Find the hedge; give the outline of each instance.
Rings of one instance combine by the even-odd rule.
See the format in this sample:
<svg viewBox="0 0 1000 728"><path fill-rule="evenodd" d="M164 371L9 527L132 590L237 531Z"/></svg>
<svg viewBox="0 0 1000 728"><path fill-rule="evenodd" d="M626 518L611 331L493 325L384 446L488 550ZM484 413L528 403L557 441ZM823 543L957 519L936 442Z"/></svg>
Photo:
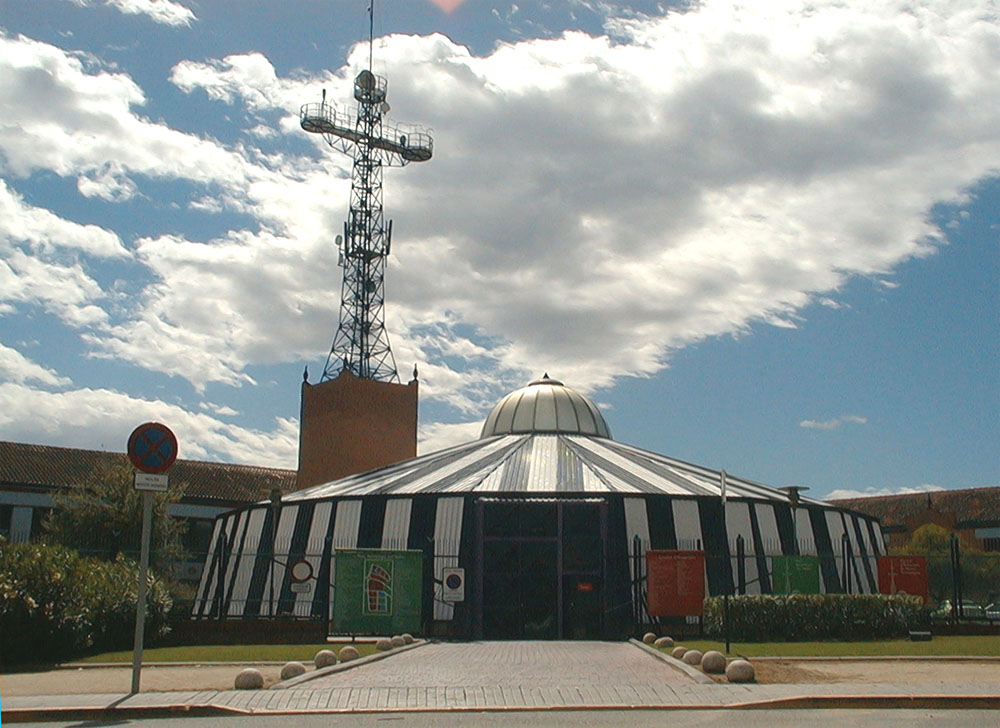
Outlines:
<svg viewBox="0 0 1000 728"><path fill-rule="evenodd" d="M66 547L30 542L11 545L0 537L0 633L3 643L0 664L48 663L91 651L118 650L130 647L134 638L136 604L138 587L138 565L124 557L110 562L84 557ZM150 583L145 636L151 642L167 632L166 618L171 602L167 587L153 576Z"/></svg>
<svg viewBox="0 0 1000 728"><path fill-rule="evenodd" d="M745 595L729 597L729 631L731 639L754 642L775 641L805 641L829 639L846 640L876 639L905 636L909 630L926 628L929 623L929 612L919 597L908 595L793 594L789 595ZM712 636L723 636L723 597L712 597L705 600L705 631Z"/></svg>

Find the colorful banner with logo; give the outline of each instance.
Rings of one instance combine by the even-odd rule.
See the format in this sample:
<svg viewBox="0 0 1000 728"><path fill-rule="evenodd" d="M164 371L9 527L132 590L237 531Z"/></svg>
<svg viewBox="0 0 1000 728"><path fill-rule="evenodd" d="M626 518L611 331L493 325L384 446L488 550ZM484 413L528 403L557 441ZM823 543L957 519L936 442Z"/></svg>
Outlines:
<svg viewBox="0 0 1000 728"><path fill-rule="evenodd" d="M333 628L335 632L353 634L394 634L420 631L421 622L423 555L421 551L403 551L372 549L338 549L335 553L334 613Z"/></svg>
<svg viewBox="0 0 1000 728"><path fill-rule="evenodd" d="M771 558L772 568L772 594L820 594L820 562L818 556L806 555L799 556L775 556Z"/></svg>
<svg viewBox="0 0 1000 728"><path fill-rule="evenodd" d="M925 604L930 602L929 591L929 583L926 557L920 556L879 556L878 561L878 567L879 589L880 593L889 595L898 594L908 594L922 597Z"/></svg>
<svg viewBox="0 0 1000 728"><path fill-rule="evenodd" d="M702 616L705 594L705 556L703 551L665 550L651 550L646 552L647 580L647 611L650 616Z"/></svg>

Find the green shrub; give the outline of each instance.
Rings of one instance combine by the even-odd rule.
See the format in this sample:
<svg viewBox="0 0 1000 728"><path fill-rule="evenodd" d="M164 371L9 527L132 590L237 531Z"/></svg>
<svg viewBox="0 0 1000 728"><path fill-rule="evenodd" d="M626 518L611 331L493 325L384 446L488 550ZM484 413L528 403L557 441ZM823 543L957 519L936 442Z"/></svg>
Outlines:
<svg viewBox="0 0 1000 728"><path fill-rule="evenodd" d="M31 542L12 545L0 538L0 633L3 637L3 649L0 653L0 664L43 663L62 659L91 650L124 649L131 645L134 636L138 578L138 566L125 558L110 562L84 557L65 547ZM166 616L170 606L170 598L166 588L157 578L150 578L145 637L152 641L166 633Z"/></svg>
<svg viewBox="0 0 1000 728"><path fill-rule="evenodd" d="M928 611L919 597L906 595L793 594L789 595L746 595L729 597L729 629L731 639L754 642L773 641L805 641L829 639L848 640L862 640L905 636L909 630L925 628L929 619ZM705 629L708 634L720 637L723 633L723 597L712 597L705 600Z"/></svg>

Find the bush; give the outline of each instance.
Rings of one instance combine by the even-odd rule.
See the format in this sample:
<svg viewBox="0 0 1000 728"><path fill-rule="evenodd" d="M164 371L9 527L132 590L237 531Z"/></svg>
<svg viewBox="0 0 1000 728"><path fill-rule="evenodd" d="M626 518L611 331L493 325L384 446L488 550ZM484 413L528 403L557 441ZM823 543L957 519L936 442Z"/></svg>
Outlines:
<svg viewBox="0 0 1000 728"><path fill-rule="evenodd" d="M82 557L74 551L61 546L36 543L10 544L0 538L0 632L3 636L3 649L0 655L0 664L41 663L64 659L91 650L128 649L134 637L138 576L138 565L124 558L111 562ZM151 576L145 630L146 639L153 640L166 633L166 617L170 607L170 597L163 583Z"/></svg>
<svg viewBox="0 0 1000 728"><path fill-rule="evenodd" d="M829 639L848 640L863 640L906 636L909 630L926 628L929 622L929 613L919 597L907 595L794 594L790 595L746 595L729 597L729 627L731 639L743 641L805 641ZM720 637L723 633L723 597L712 597L705 600L705 629L708 634Z"/></svg>

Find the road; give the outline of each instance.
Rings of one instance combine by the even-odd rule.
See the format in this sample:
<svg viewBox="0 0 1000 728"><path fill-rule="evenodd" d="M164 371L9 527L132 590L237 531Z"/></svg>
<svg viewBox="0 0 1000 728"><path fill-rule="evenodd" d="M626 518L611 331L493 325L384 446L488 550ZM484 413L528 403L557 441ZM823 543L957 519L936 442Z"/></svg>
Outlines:
<svg viewBox="0 0 1000 728"><path fill-rule="evenodd" d="M322 715L244 716L201 718L188 717L139 720L110 719L106 720L32 723L18 724L40 728L99 728L135 725L144 728L236 728L249 725L253 728L346 728L385 728L396 725L412 728L513 728L519 726L533 726L559 728L635 728L672 726L672 728L737 725L741 728L798 728L807 723L813 728L825 726L860 728L961 728L995 725L998 717L997 712L988 710L881 710L853 709L839 710L813 709L809 710L688 710L476 712L450 713L385 713Z"/></svg>

